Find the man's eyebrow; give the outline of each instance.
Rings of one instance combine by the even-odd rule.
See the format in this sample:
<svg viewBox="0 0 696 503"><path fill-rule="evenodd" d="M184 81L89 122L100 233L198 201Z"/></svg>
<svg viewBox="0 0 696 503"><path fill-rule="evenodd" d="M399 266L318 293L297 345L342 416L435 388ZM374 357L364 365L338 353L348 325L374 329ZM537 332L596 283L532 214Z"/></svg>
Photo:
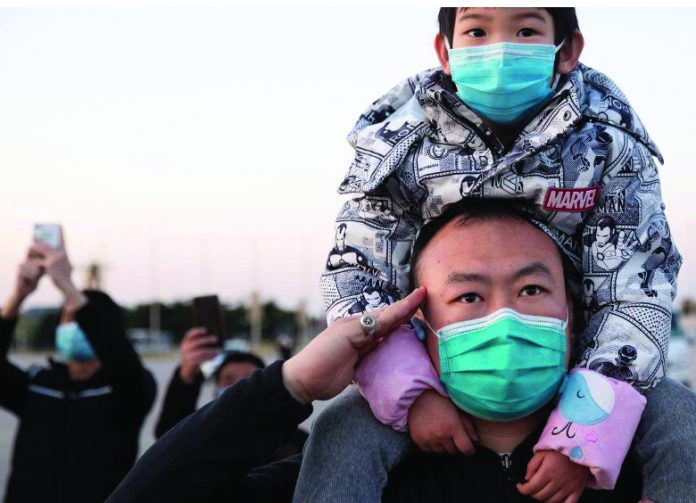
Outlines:
<svg viewBox="0 0 696 503"><path fill-rule="evenodd" d="M515 273L512 278L514 280L518 280L526 276L537 274L546 275L544 276L552 277L552 274L549 268L544 264L540 262L535 262L522 268Z"/></svg>
<svg viewBox="0 0 696 503"><path fill-rule="evenodd" d="M536 19L544 23L548 22L539 12L535 11L524 11L526 12L519 13L512 16L512 20L517 21L532 18Z"/></svg>
<svg viewBox="0 0 696 503"><path fill-rule="evenodd" d="M450 273L447 277L446 284L450 284L472 282L477 282L490 283L490 279L484 275L473 273L469 273L461 271L456 271Z"/></svg>

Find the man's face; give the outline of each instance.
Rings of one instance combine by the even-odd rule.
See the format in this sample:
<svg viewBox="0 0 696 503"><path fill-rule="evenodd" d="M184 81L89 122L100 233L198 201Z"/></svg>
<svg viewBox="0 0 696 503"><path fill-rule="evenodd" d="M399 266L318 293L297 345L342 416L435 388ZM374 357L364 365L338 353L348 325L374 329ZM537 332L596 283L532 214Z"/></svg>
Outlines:
<svg viewBox="0 0 696 503"><path fill-rule="evenodd" d="M452 44L452 48L468 47L505 42L546 44L554 44L554 26L553 19L545 8L458 8L456 14Z"/></svg>
<svg viewBox="0 0 696 503"><path fill-rule="evenodd" d="M523 314L551 317L566 320L569 313L561 258L557 247L549 237L529 223L510 217L490 220L472 220L459 227L451 221L434 236L423 251L418 266L418 285L426 287L428 294L422 311L435 331L452 323L484 317L502 308L511 308ZM428 330L427 346L431 357L439 373L438 339Z"/></svg>
<svg viewBox="0 0 696 503"><path fill-rule="evenodd" d="M253 373L258 367L252 363L248 362L229 362L221 369L217 381L217 385L219 389L224 389L237 383L237 382Z"/></svg>
<svg viewBox="0 0 696 503"><path fill-rule="evenodd" d="M599 246L603 247L607 244L611 236L611 228L608 226L603 228L597 228L596 233L596 240Z"/></svg>
<svg viewBox="0 0 696 503"><path fill-rule="evenodd" d="M379 291L374 291L371 293L364 293L363 296L365 300L368 305L374 308L378 307L381 303L381 295Z"/></svg>

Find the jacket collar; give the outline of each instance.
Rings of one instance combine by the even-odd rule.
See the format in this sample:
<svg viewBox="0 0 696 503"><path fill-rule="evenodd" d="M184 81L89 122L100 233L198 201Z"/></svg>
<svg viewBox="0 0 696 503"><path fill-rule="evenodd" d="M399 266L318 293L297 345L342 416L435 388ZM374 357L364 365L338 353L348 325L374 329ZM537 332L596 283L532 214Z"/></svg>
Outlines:
<svg viewBox="0 0 696 503"><path fill-rule="evenodd" d="M555 139L569 133L582 120L605 123L622 130L643 144L662 162L662 156L635 112L620 89L605 75L580 63L564 80L551 100L519 133L510 152L516 158L515 151L536 151ZM474 135L479 137L481 141L498 154L502 153L503 147L483 121L465 104L458 98L454 90L448 85L441 70L434 69L423 74L415 93L423 111L434 127L433 135L440 141L447 143L469 143Z"/></svg>

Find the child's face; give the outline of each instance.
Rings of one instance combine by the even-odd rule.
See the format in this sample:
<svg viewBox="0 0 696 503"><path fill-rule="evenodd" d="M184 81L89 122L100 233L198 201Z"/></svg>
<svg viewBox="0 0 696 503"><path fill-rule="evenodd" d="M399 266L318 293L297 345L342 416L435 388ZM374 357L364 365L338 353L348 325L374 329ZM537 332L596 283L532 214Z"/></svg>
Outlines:
<svg viewBox="0 0 696 503"><path fill-rule="evenodd" d="M543 8L523 7L525 8L458 8L456 14L452 44L452 48L470 47L504 42L546 44L554 45L554 22L549 13Z"/></svg>

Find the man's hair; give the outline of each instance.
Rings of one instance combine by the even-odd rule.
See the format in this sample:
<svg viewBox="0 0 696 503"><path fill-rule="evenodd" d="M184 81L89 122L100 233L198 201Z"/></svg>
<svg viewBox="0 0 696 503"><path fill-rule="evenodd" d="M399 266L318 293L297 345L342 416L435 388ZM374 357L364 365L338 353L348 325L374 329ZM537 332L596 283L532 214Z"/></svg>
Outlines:
<svg viewBox="0 0 696 503"><path fill-rule="evenodd" d="M337 231L342 231L347 229L347 225L346 223L342 223L337 226Z"/></svg>
<svg viewBox="0 0 696 503"><path fill-rule="evenodd" d="M579 27L575 8L561 7L552 8L548 7L544 8L550 15L554 22L554 30L555 34L554 39L555 45L559 44L565 39L573 34ZM451 46L452 46L457 7L441 7L438 15L439 33L445 37Z"/></svg>
<svg viewBox="0 0 696 503"><path fill-rule="evenodd" d="M213 374L214 380L217 381L223 368L230 363L244 363L242 362L250 363L261 369L265 368L265 364L260 357L250 352L238 351L227 351L221 363Z"/></svg>
<svg viewBox="0 0 696 503"><path fill-rule="evenodd" d="M468 198L448 207L445 212L422 227L413 245L410 261L410 283L412 290L418 286L418 270L420 258L429 241L444 227L451 221L455 221L457 227L465 225L471 221L487 221L505 219L513 219L523 221L534 225L531 221L531 209L528 203L519 200L482 198ZM556 245L561 258L566 285L566 289L570 291L569 281L577 276L577 269L563 251Z"/></svg>

